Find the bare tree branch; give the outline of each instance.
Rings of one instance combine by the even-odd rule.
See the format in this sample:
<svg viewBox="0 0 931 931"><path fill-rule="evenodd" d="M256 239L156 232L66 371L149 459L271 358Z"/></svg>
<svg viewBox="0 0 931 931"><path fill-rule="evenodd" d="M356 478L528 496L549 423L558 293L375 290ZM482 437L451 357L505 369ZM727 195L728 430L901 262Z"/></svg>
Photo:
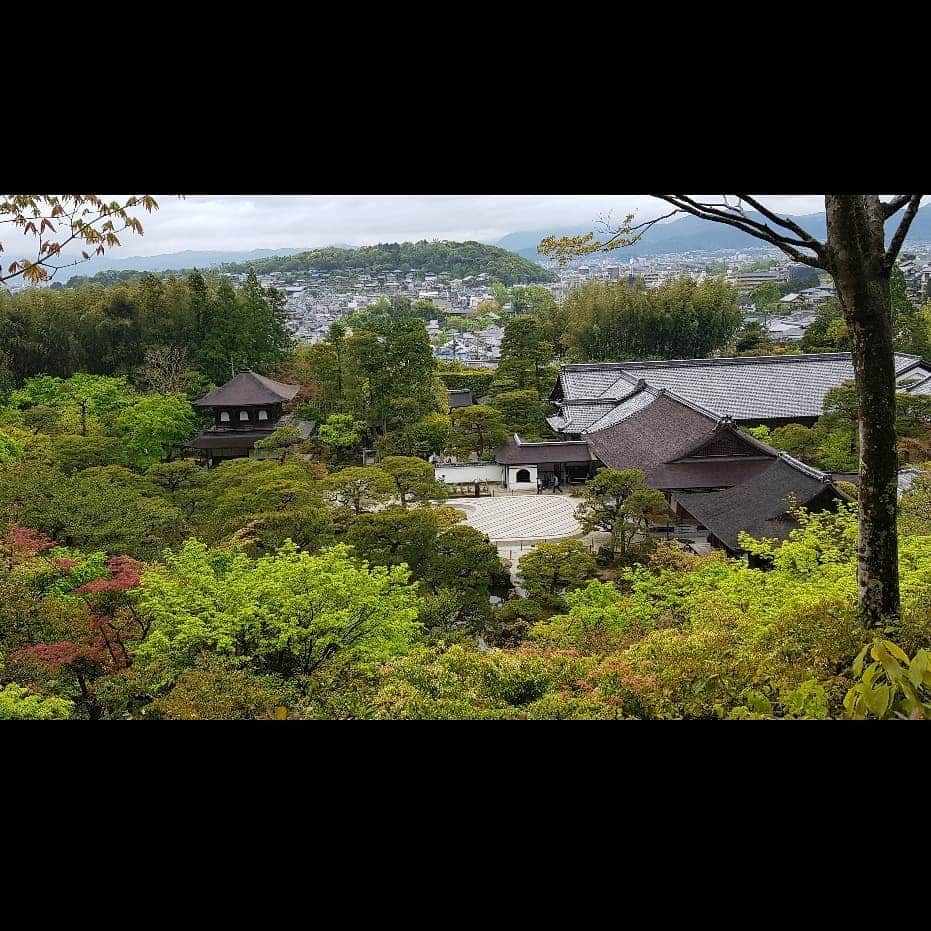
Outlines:
<svg viewBox="0 0 931 931"><path fill-rule="evenodd" d="M785 244L795 246L814 249L814 246L804 240L791 238L758 221L750 219L740 207L729 206L725 209L731 212L726 213L719 209L717 205L697 201L684 195L670 195L703 212L703 218L737 225L744 231L759 238L763 238L775 245ZM735 210L740 216L734 215Z"/></svg>
<svg viewBox="0 0 931 931"><path fill-rule="evenodd" d="M680 210L700 218L732 226L747 234L776 246L796 261L815 268L826 269L827 265L824 257L820 255L816 258L799 252L794 246L813 249L812 245L779 234L770 228L744 217L738 217L697 201L684 195L650 194L663 200Z"/></svg>
<svg viewBox="0 0 931 931"><path fill-rule="evenodd" d="M891 271L913 220L919 208L922 194L911 194L909 198L908 206L898 228L895 233L884 256L884 264L887 271Z"/></svg>
<svg viewBox="0 0 931 931"><path fill-rule="evenodd" d="M898 195L888 202L881 202L884 220L889 218L908 203L912 195L907 194L905 195Z"/></svg>
<svg viewBox="0 0 931 931"><path fill-rule="evenodd" d="M779 216L767 208L759 201L747 194L738 194L738 197L744 200L760 213L771 221L795 233L808 245L819 254L825 245L813 237L805 230L789 218Z"/></svg>

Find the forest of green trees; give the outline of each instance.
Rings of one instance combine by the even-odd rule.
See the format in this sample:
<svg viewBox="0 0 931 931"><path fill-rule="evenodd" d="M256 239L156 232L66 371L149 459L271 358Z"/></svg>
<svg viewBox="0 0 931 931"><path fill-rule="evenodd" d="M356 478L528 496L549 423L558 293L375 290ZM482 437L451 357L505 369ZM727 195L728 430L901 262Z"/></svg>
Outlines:
<svg viewBox="0 0 931 931"><path fill-rule="evenodd" d="M29 289L13 294L0 289L0 385L9 385L35 374L66 377L77 372L128 375L144 364L149 349L175 347L182 352L192 373L219 384L240 368L262 366L282 358L291 343L285 325L283 292L262 287L251 273L241 289L234 289L229 282L195 271L186 277L172 276L164 280L150 274L113 286L87 285L72 289Z"/></svg>
<svg viewBox="0 0 931 931"><path fill-rule="evenodd" d="M0 295L0 719L517 719L921 717L931 710L931 481L920 475L901 503L903 622L877 639L859 626L856 607L857 506L801 518L788 542L744 541L764 570L721 554L697 557L677 545L640 537L647 516L665 507L636 471L603 470L579 495L579 518L610 536L599 552L577 539L543 544L520 557L516 569L526 596L518 598L497 548L448 504L427 457L437 451L488 458L513 431L530 440L550 436L544 417L559 361L710 354L728 344L740 324L734 293L720 280L678 282L650 291L626 285L590 285L558 304L545 289L512 287L497 296L511 305L498 368L484 371L433 359L421 307L383 300L333 326L326 341L294 347L284 330L282 297L250 276L240 289L196 271L188 275ZM241 458L207 470L183 452L204 421L190 402L244 366L300 387L295 410L320 426L311 440L279 436L268 459ZM848 389L833 392L818 425L767 438L826 468L854 462L857 447ZM931 456L930 414L916 398L899 412L903 461L920 463ZM446 391L470 386L478 403L449 412ZM375 448L375 465L361 465L363 448Z"/></svg>
<svg viewBox="0 0 931 931"><path fill-rule="evenodd" d="M722 349L731 339L741 323L741 314L737 307L735 289L722 278L707 278L702 283L684 277L649 290L639 281L632 285L625 282L591 282L570 293L562 310L565 328L561 340L566 349L580 360L593 361L660 358L700 358Z"/></svg>

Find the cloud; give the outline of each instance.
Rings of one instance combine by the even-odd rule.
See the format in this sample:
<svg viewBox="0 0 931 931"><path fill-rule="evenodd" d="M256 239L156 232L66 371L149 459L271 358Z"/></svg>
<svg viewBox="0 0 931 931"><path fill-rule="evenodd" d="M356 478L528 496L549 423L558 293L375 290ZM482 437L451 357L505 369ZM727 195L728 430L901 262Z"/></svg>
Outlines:
<svg viewBox="0 0 931 931"><path fill-rule="evenodd" d="M343 243L355 246L374 243L435 239L493 241L518 230L554 231L562 227L591 226L610 210L616 219L635 212L639 221L665 213L665 205L647 195L457 195L192 195L181 199L172 194L158 196L160 210L152 214L140 214L144 229L143 237L123 233L123 246L107 251L109 259L197 250L220 251L312 247ZM778 209L799 215L823 209L822 196L771 196L763 200Z"/></svg>
<svg viewBox="0 0 931 931"><path fill-rule="evenodd" d="M646 195L417 195L189 196L182 200L172 195L159 197L160 211L144 219L145 237L135 237L120 250L120 255L149 255L193 249L228 250L291 247L315 247L337 243L354 245L436 238L440 239L492 241L520 229L543 229L592 224L610 209L618 217L634 211L641 220L663 213L663 204ZM824 202L819 196L780 197L765 198L777 208L794 213L816 212Z"/></svg>

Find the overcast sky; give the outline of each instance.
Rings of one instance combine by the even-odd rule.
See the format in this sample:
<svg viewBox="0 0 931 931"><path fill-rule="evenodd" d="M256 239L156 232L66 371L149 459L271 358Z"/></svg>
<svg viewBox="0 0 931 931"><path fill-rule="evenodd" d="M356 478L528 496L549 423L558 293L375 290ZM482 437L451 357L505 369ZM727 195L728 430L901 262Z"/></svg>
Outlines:
<svg viewBox="0 0 931 931"><path fill-rule="evenodd" d="M141 215L145 236L123 234L124 247L108 251L110 259L193 250L241 250L323 246L338 243L353 245L433 239L494 241L512 232L592 224L609 209L618 218L634 211L642 221L666 212L662 203L646 195L418 195L188 196L181 200L175 195L158 195L159 212ZM770 196L761 198L767 205L794 215L822 211L823 196Z"/></svg>

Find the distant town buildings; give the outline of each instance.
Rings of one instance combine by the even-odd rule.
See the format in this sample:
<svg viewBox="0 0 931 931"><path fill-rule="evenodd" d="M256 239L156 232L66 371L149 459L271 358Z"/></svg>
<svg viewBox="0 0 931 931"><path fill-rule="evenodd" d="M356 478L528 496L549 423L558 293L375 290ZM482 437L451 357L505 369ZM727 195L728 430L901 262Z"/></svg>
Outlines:
<svg viewBox="0 0 931 931"><path fill-rule="evenodd" d="M493 302L492 281L487 273L455 279L443 274L405 272L399 269L375 274L361 268L336 272L275 273L258 276L263 285L279 288L286 294L289 330L298 341L314 342L325 338L332 323L383 298L406 297L413 302L428 301L438 309L435 317L425 323L437 358L493 366L498 361L503 333L498 313L486 313L488 302ZM818 273L818 285L812 286L814 268L790 261L780 252L763 246L737 251L697 251L625 258L623 248L614 255L573 260L565 268L549 266L559 279L545 286L557 300L563 300L574 290L592 281L640 281L650 290L686 275L702 282L706 277L723 275L737 290L746 320L759 322L775 342L798 342L815 319L819 305L835 297L833 281L826 273ZM900 265L905 274L909 299L919 304L926 302L931 284L931 245L918 243ZM786 287L798 280L800 285L777 302L777 310L755 307L750 296L757 287L770 283ZM242 284L244 274L226 274L233 283ZM500 311L506 318L511 308L507 303ZM755 265L761 270L747 271Z"/></svg>
<svg viewBox="0 0 931 931"><path fill-rule="evenodd" d="M411 302L428 301L441 313L425 324L437 357L473 362L495 362L498 358L503 330L494 324L488 325L488 319L498 319L496 314L484 316L477 332L469 332L466 321L476 316L481 305L493 299L490 276L484 273L453 280L448 275L404 273L401 269L375 274L362 269L349 269L338 273L310 272L300 274L281 272L259 275L259 282L266 287L275 287L285 293L289 332L297 340L311 343L325 339L333 323L384 298L407 297ZM234 284L241 284L244 274L220 273ZM463 321L454 327L446 327L447 318Z"/></svg>

